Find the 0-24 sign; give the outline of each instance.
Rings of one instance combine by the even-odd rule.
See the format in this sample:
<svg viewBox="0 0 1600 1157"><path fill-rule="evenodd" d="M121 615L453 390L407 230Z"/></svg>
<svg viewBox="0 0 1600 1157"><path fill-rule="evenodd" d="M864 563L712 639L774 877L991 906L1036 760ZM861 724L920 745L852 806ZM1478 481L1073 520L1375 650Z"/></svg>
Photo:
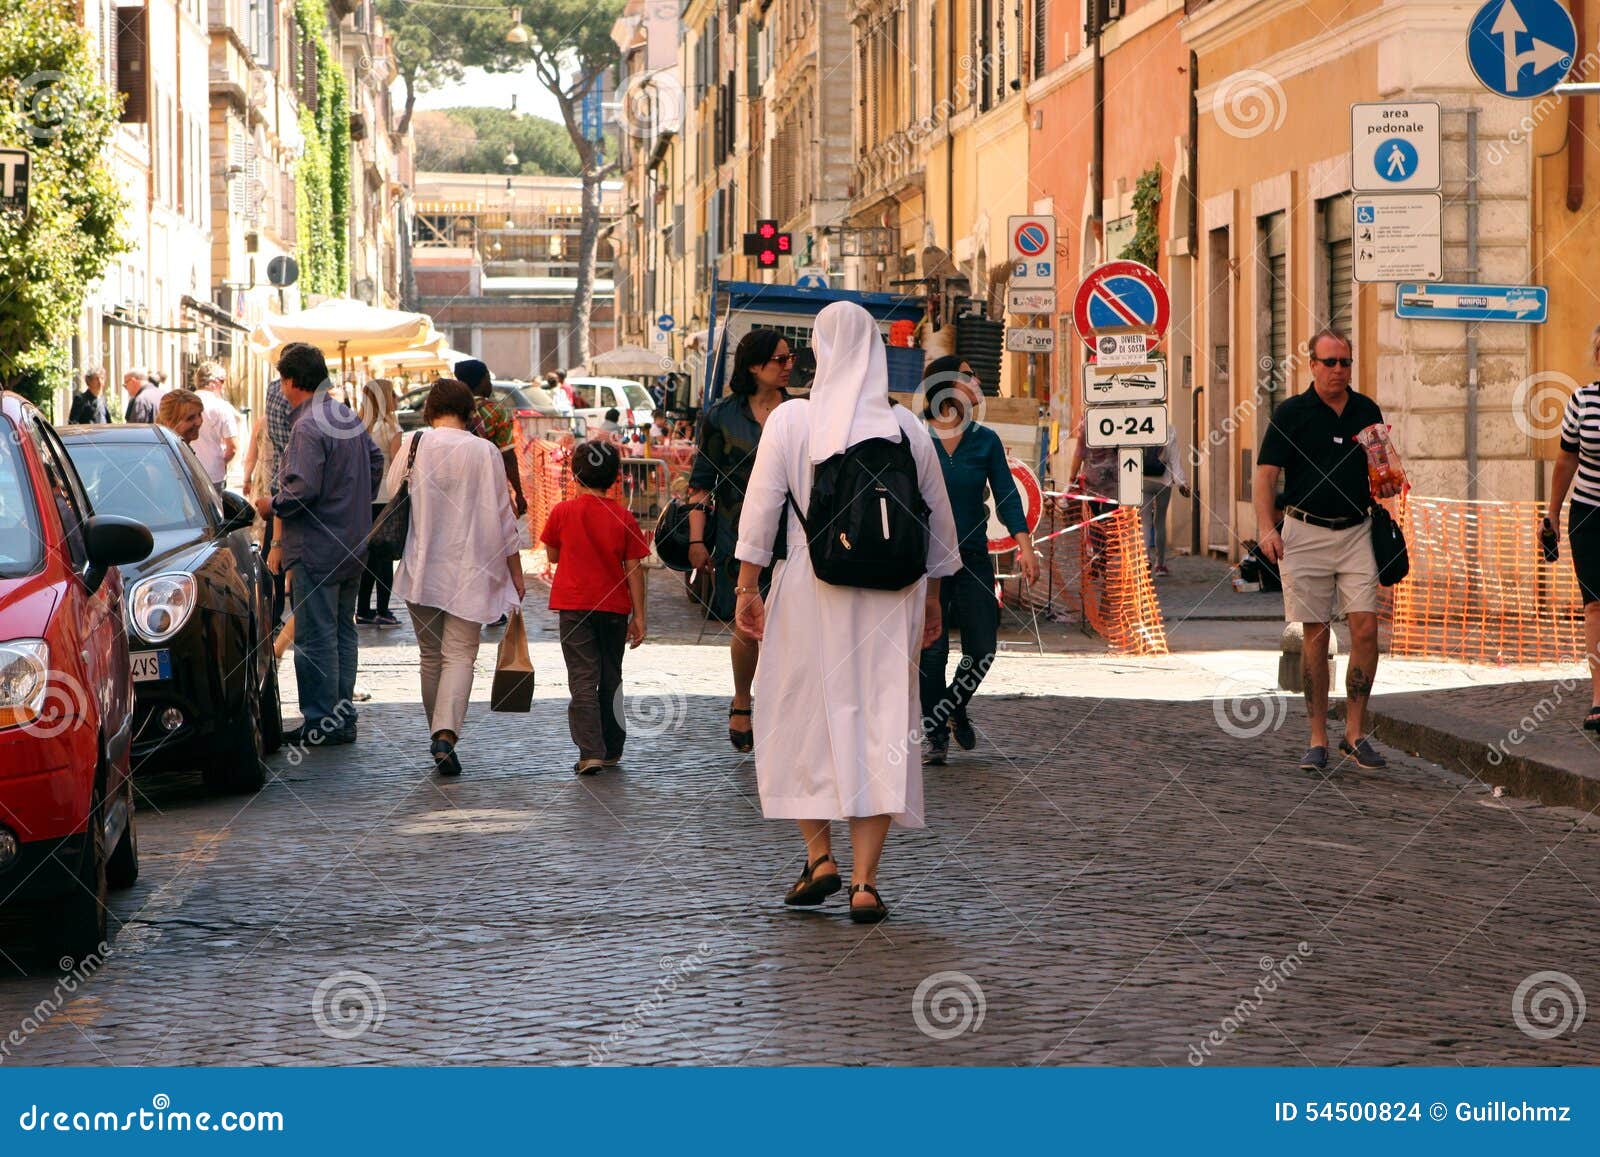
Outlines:
<svg viewBox="0 0 1600 1157"><path fill-rule="evenodd" d="M1135 446L1164 446L1168 439L1167 414L1165 405L1145 405L1141 406L1098 406L1089 408L1085 429L1086 447L1100 449Z"/></svg>

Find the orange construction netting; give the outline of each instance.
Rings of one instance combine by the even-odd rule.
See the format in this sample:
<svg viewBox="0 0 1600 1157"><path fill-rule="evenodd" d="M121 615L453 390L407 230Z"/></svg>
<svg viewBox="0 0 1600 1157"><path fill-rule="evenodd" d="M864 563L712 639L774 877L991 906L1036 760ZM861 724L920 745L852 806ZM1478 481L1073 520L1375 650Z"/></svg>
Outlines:
<svg viewBox="0 0 1600 1157"><path fill-rule="evenodd" d="M1138 507L1121 507L1053 494L1046 496L1044 512L1034 540L1044 559L1040 581L1025 592L1025 598L1034 606L1058 616L1080 614L1085 625L1106 640L1114 652L1132 655L1164 655L1169 653L1162 614L1149 568Z"/></svg>
<svg viewBox="0 0 1600 1157"><path fill-rule="evenodd" d="M570 438L559 441L525 438L519 429L517 440L517 455L524 497L527 504L527 526L530 545L538 549L541 534L551 511L558 502L578 496L578 485L570 470L573 443ZM609 491L611 497L623 502L625 497L622 478Z"/></svg>
<svg viewBox="0 0 1600 1157"><path fill-rule="evenodd" d="M1391 625L1391 653L1497 663L1573 662L1584 653L1583 603L1564 539L1561 560L1554 564L1544 563L1537 538L1544 505L1534 501L1470 501L1408 495L1392 506L1407 538L1411 570L1408 578L1384 592Z"/></svg>

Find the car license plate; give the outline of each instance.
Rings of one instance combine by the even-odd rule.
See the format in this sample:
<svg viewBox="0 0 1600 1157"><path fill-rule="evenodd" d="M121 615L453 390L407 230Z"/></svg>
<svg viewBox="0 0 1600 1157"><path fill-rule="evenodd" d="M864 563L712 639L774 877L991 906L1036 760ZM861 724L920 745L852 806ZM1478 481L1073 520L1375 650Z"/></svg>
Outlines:
<svg viewBox="0 0 1600 1157"><path fill-rule="evenodd" d="M165 649L151 651L135 652L130 655L133 682L166 680L172 677L170 651Z"/></svg>

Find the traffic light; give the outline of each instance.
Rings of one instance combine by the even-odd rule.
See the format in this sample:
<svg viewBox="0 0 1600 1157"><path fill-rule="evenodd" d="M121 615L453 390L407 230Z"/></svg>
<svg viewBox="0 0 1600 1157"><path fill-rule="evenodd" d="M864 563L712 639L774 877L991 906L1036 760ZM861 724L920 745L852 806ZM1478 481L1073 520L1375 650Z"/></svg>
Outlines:
<svg viewBox="0 0 1600 1157"><path fill-rule="evenodd" d="M780 232L776 220L762 220L757 222L756 231L744 235L743 255L756 257L758 266L764 269L777 268L780 257L789 257L792 253L792 234Z"/></svg>

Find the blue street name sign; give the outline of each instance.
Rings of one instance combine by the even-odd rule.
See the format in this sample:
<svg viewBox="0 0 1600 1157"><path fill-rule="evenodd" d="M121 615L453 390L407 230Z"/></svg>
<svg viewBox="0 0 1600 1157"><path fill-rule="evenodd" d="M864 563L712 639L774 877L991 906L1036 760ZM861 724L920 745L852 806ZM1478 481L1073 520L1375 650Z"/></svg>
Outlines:
<svg viewBox="0 0 1600 1157"><path fill-rule="evenodd" d="M1577 32L1572 17L1557 0L1490 0L1479 8L1471 23L1467 42L1469 61L1476 76L1488 89L1502 96L1523 99L1536 98L1551 92L1572 67L1577 47Z"/></svg>
<svg viewBox="0 0 1600 1157"><path fill-rule="evenodd" d="M1548 318L1548 289L1542 286L1524 286L1434 283L1400 283L1397 287L1395 316L1408 319L1453 320L1472 322L1504 322L1543 324Z"/></svg>

